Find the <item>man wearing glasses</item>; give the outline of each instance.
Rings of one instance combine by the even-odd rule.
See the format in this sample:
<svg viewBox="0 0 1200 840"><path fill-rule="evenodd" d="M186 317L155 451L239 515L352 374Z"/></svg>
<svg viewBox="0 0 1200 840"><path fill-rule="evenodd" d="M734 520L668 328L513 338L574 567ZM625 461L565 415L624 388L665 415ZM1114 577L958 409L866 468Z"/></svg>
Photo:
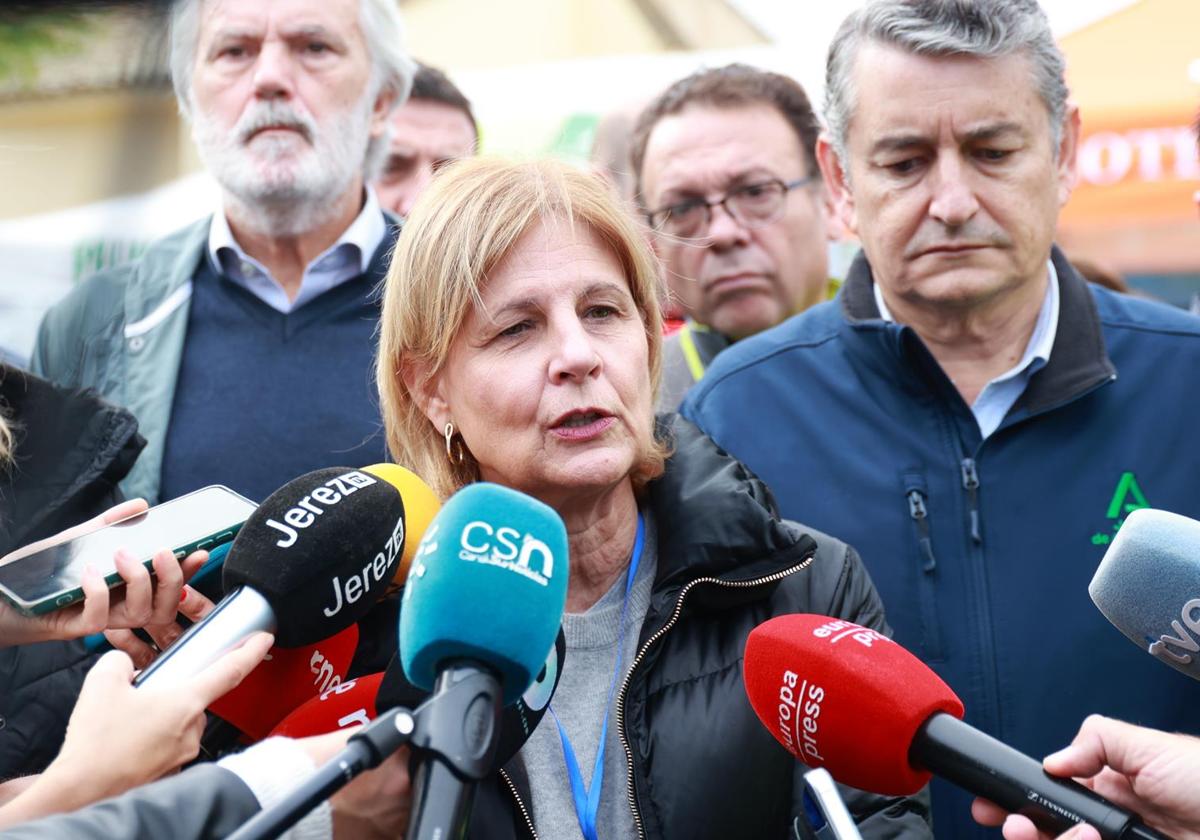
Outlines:
<svg viewBox="0 0 1200 840"><path fill-rule="evenodd" d="M638 202L654 232L654 244L666 271L668 285L690 311L685 327L664 342L663 380L658 409L674 410L717 354L735 341L778 324L791 315L832 296L836 288L827 275L828 212L814 154L819 125L804 89L791 78L737 64L701 71L675 83L642 111L635 128L631 153Z"/></svg>

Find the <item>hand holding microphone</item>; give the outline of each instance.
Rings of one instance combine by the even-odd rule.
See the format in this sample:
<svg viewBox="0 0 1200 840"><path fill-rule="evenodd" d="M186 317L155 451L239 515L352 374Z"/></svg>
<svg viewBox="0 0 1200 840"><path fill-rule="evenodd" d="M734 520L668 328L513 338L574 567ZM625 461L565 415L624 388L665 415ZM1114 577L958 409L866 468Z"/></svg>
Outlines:
<svg viewBox="0 0 1200 840"><path fill-rule="evenodd" d="M840 783L890 796L914 794L934 773L973 793L1028 817L1043 830L1060 833L1084 821L1096 827L1104 840L1131 838L1163 840L1163 834L1144 825L1138 816L1073 781L1057 779L1045 773L1039 763L961 721L963 704L944 682L921 661L886 636L847 621L816 615L785 615L768 620L749 633L745 649L745 683L750 702L762 722L793 755L814 767L825 767Z"/></svg>
<svg viewBox="0 0 1200 840"><path fill-rule="evenodd" d="M1095 715L1086 719L1071 745L1047 757L1043 763L1046 771L1056 776L1081 779L1084 785L1118 805L1141 814L1147 823L1177 840L1200 840L1200 799L1193 781L1200 776L1200 739L1184 735L1167 733ZM991 826L1002 825L1005 840L1038 840L1051 836L1040 832L1024 817L1012 815L987 800L977 799L972 808L973 815L980 824ZM1080 840L1095 840L1101 835L1089 825L1081 825L1062 836Z"/></svg>

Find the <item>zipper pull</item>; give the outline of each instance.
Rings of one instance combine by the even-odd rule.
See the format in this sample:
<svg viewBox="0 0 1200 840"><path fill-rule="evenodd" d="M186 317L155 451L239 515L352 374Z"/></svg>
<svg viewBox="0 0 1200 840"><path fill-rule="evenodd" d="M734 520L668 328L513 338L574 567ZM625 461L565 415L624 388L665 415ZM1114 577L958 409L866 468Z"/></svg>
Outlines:
<svg viewBox="0 0 1200 840"><path fill-rule="evenodd" d="M963 486L967 491L969 503L970 533L974 544L981 544L982 540L977 499L977 491L980 485L978 474L974 460L968 457L963 459L961 463L962 480Z"/></svg>
<svg viewBox="0 0 1200 840"><path fill-rule="evenodd" d="M931 574L936 568L936 560L933 552L927 517L927 510L923 494L918 490L914 489L909 491L907 495L910 511L910 515L917 525L919 533L918 543L924 558L923 571Z"/></svg>

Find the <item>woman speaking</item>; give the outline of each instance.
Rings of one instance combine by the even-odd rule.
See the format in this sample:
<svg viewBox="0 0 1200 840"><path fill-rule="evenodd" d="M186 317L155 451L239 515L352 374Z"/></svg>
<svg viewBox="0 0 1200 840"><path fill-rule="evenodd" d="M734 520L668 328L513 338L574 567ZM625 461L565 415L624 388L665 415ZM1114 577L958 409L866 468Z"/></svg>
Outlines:
<svg viewBox="0 0 1200 840"><path fill-rule="evenodd" d="M564 628L569 654L550 710L519 754L475 794L471 838L789 838L800 806L801 768L775 741L751 710L742 684L741 661L746 634L759 623L783 612L821 612L884 630L883 606L856 554L844 544L778 519L767 487L685 420L652 414L660 366L659 267L641 232L600 179L554 162L514 163L477 158L455 164L436 178L407 219L385 284L378 369L382 409L392 456L424 477L443 498L477 479L509 486L545 502L562 515L569 537L570 571ZM865 837L929 836L926 800L885 798L847 790L843 791Z"/></svg>

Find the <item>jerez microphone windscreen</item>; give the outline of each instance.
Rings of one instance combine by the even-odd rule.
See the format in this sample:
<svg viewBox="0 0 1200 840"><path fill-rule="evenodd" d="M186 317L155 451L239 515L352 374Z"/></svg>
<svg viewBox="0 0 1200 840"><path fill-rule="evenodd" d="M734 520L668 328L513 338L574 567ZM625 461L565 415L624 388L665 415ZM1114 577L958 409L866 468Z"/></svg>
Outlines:
<svg viewBox="0 0 1200 840"><path fill-rule="evenodd" d="M469 485L450 498L435 517L419 547L403 595L399 633L399 656L408 680L420 688L431 690L440 667L453 660L470 660L491 666L502 682L505 706L517 700L538 676L558 634L566 599L568 571L568 546L565 526L555 510L520 492L485 482Z"/></svg>
<svg viewBox="0 0 1200 840"><path fill-rule="evenodd" d="M418 476L410 470L395 464L379 463L364 468L363 471L379 477L391 484L400 494L404 510L405 534L401 560L393 581L396 586L402 586L408 575L418 545L433 518L440 508L440 501L430 487Z"/></svg>
<svg viewBox="0 0 1200 840"><path fill-rule="evenodd" d="M952 690L910 652L876 631L842 620L816 615L798 614L775 617L753 629L746 640L743 677L751 704L763 724L796 757L813 767L824 767L841 783L887 795L912 795L929 781L931 774L911 766L907 753L919 727L935 712L943 711L962 719L964 707Z"/></svg>
<svg viewBox="0 0 1200 840"><path fill-rule="evenodd" d="M404 506L394 486L376 476L351 468L328 468L309 473L291 481L270 495L248 519L235 539L224 566L223 581L227 593L242 584L260 593L277 613L276 645L296 648L327 638L361 618L374 604L395 575L401 559L405 531Z"/></svg>
<svg viewBox="0 0 1200 840"><path fill-rule="evenodd" d="M1168 665L1194 679L1200 679L1200 522L1178 514L1152 509L1138 509L1129 514L1103 557L1088 588L1091 598L1105 617L1131 641Z"/></svg>
<svg viewBox="0 0 1200 840"><path fill-rule="evenodd" d="M554 646L534 681L519 699L502 709L493 769L497 770L503 767L519 752L542 719L557 688L566 658L565 636L560 628ZM399 706L414 709L430 698L430 692L419 689L408 682L396 656L388 666L379 689L377 707L380 712Z"/></svg>

